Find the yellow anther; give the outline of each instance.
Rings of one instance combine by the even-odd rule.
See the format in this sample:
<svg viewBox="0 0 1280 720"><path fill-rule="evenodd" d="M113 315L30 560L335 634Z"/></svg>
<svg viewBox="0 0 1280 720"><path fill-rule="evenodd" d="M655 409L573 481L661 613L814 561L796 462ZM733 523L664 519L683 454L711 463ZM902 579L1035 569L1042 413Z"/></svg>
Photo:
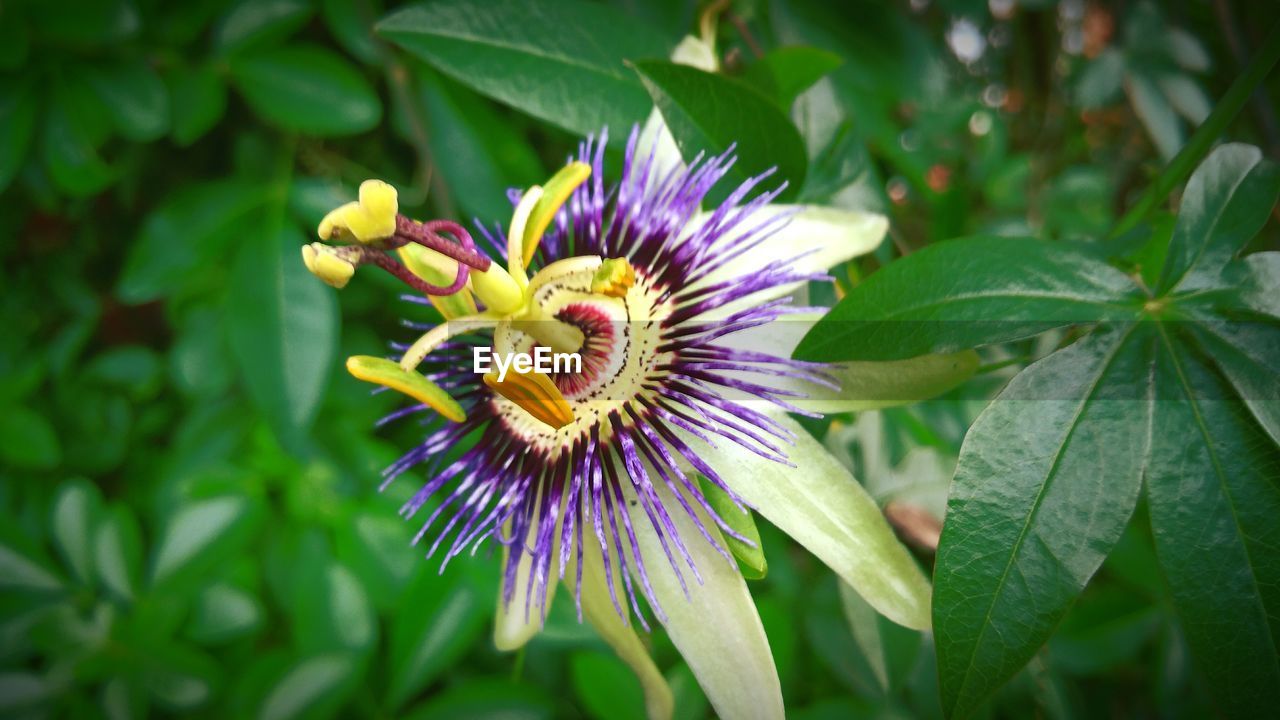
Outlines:
<svg viewBox="0 0 1280 720"><path fill-rule="evenodd" d="M522 236L522 256L525 268L536 251L543 235L557 213L570 196L591 175L591 166L582 162L572 162L556 173L543 187L542 195L530 214Z"/></svg>
<svg viewBox="0 0 1280 720"><path fill-rule="evenodd" d="M529 218L534 208L542 198L543 190L540 186L533 186L526 191L514 210L507 237L508 263L509 274L515 281L522 292L528 283L527 270L529 255L525 254L523 239Z"/></svg>
<svg viewBox="0 0 1280 720"><path fill-rule="evenodd" d="M355 271L355 265L347 259L338 256L331 247L318 243L313 243L302 247L302 255L304 263L308 270L327 284L338 289L345 287Z"/></svg>
<svg viewBox="0 0 1280 720"><path fill-rule="evenodd" d="M574 422L574 416L572 410L554 382L547 375L534 371L521 373L511 369L502 381L498 381L498 374L491 372L482 376L486 385L527 412L533 417L555 429L559 429Z"/></svg>
<svg viewBox="0 0 1280 720"><path fill-rule="evenodd" d="M405 369L393 361L370 356L351 356L346 363L346 368L350 374L360 380L387 387L402 393L432 408L446 418L455 422L463 422L467 416L459 403L438 386L417 372Z"/></svg>
<svg viewBox="0 0 1280 720"><path fill-rule="evenodd" d="M591 285L591 292L617 298L624 298L628 291L635 283L635 271L626 258L611 258L603 261L593 277Z"/></svg>
<svg viewBox="0 0 1280 720"><path fill-rule="evenodd" d="M500 315L508 315L514 313L523 306L525 299L524 291L512 276L497 263L492 263L486 272L472 271L470 275L470 286L486 307L487 311Z"/></svg>
<svg viewBox="0 0 1280 720"><path fill-rule="evenodd" d="M323 240L355 241L361 243L368 243L388 238L395 234L398 208L398 198L396 189L383 181L370 179L362 183L359 190L359 200L345 204L328 213L318 226L318 235Z"/></svg>

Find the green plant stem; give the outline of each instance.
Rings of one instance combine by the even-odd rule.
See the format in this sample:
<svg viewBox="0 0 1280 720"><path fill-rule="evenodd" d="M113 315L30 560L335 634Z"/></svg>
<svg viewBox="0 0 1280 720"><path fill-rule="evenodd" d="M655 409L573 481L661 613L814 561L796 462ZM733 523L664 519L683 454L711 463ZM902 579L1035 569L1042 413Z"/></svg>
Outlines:
<svg viewBox="0 0 1280 720"><path fill-rule="evenodd" d="M1167 198L1170 192L1187 178L1208 152L1214 143L1243 107L1255 90L1280 58L1280 21L1271 30L1263 44L1249 64L1224 95L1212 112L1161 174L1136 203L1120 220L1109 235L1114 238L1134 228L1152 210Z"/></svg>

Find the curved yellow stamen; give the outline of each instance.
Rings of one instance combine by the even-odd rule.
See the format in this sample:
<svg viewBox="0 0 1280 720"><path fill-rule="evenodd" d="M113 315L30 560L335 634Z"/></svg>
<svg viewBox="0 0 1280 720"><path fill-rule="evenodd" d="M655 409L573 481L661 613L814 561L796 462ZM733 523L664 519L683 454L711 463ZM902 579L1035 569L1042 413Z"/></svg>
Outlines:
<svg viewBox="0 0 1280 720"><path fill-rule="evenodd" d="M543 189L539 186L533 186L527 190L514 210L512 220L508 230L508 269L511 276L517 283L522 293L528 284L527 267L527 257L524 252L523 238L528 220L534 208L543 197Z"/></svg>
<svg viewBox="0 0 1280 720"><path fill-rule="evenodd" d="M465 420L465 412L459 403L438 386L417 372L405 369L396 363L387 359L369 356L351 356L346 363L346 368L350 374L360 380L384 386L402 393L429 406L448 419L458 423Z"/></svg>
<svg viewBox="0 0 1280 720"><path fill-rule="evenodd" d="M431 351L453 336L485 327L491 327L497 325L498 317L486 312L450 320L434 327L415 341L404 353L399 363L400 367L408 371L415 369Z"/></svg>
<svg viewBox="0 0 1280 720"><path fill-rule="evenodd" d="M492 372L486 374L482 377L486 385L527 412L533 417L555 429L561 428L574 422L574 416L572 410L554 382L547 375L534 371L523 373L512 370L500 382L497 374Z"/></svg>
<svg viewBox="0 0 1280 720"><path fill-rule="evenodd" d="M544 186L541 198L534 207L522 234L522 257L526 265L537 249L543 235L557 213L570 196L591 174L591 166L582 162L571 162L550 178Z"/></svg>

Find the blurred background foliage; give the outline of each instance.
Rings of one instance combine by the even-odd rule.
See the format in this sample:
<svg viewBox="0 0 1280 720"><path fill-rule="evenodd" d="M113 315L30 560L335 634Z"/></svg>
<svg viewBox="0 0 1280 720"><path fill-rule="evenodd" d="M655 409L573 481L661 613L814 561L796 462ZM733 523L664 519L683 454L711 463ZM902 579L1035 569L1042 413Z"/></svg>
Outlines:
<svg viewBox="0 0 1280 720"><path fill-rule="evenodd" d="M349 198L359 180L379 176L397 185L408 214L501 220L509 210L505 189L544 179L598 119L641 120L648 104L633 108L640 77L625 76L617 98L586 96L549 103L518 86L518 74L540 68L509 63L510 82L462 84L455 62L497 62L482 48L428 42L410 56L371 29L390 9L376 0L68 0L60 3L0 2L0 247L4 328L0 353L0 716L41 717L642 717L640 685L563 601L554 608L546 631L517 656L499 655L488 640L497 593L496 560L481 555L437 572L395 510L413 486L407 478L378 493L379 472L416 436L412 424L374 430L396 398L372 395L341 372L339 358L378 349L424 311L398 302L394 280L374 275L344 291L342 304L299 263L298 250L325 210ZM721 12L716 30L725 71L790 113L803 148L792 192L804 200L879 209L892 217L891 239L812 297L826 303L882 264L940 239L980 232L1097 239L1184 141L1236 74L1275 8L1231 0L1101 3L1066 0L923 0L843 3L740 0ZM994 717L1204 717L1210 706L1165 597L1141 508L1124 539L1044 650L987 707ZM761 520L770 573L752 586L795 718L940 717L930 638L882 620L812 559ZM965 428L1008 375L1060 339L1042 338L988 350L982 378L950 397L905 409L839 417L809 424L873 491L927 566ZM570 9L584 24L532 38L557 52L628 34L636 47L656 37L655 60L696 28L702 8L691 2L622 0ZM710 709L673 646L658 632L652 649L675 689L679 718L706 717ZM1275 78L1229 135L1278 151ZM449 1L463 13L489 13L489 3ZM1274 222L1258 243L1276 243Z"/></svg>

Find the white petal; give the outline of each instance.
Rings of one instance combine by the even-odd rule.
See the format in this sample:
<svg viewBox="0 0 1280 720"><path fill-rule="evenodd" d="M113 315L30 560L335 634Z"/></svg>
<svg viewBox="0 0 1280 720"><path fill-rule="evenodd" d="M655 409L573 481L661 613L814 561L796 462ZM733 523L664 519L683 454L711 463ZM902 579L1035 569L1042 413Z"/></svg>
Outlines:
<svg viewBox="0 0 1280 720"><path fill-rule="evenodd" d="M818 557L881 613L896 623L919 630L929 627L930 585L908 551L897 539L875 502L850 473L798 424L782 413L771 414L772 418L795 434L795 445L787 449L789 460L797 465L794 469L761 457L729 441L720 441L714 449L692 439L702 456L747 503Z"/></svg>
<svg viewBox="0 0 1280 720"><path fill-rule="evenodd" d="M771 262L788 261L790 267L801 273L821 273L852 258L872 251L881 243L888 229L887 217L876 213L843 210L820 206L775 204L763 207L751 215L742 225L726 235L724 242L769 223L782 214L793 213L789 222L769 235L761 242L691 285L690 289L731 280L751 277ZM801 283L790 283L759 292L702 315L699 319L714 319L792 292ZM704 224L711 214L705 212L695 217L686 233L686 238Z"/></svg>
<svg viewBox="0 0 1280 720"><path fill-rule="evenodd" d="M666 617L664 624L671 639L699 681L718 716L726 718L784 718L784 711L779 680L764 630L752 598L737 567L726 561L702 536L665 487L658 491L703 580L700 586L678 556L690 595L686 596L642 507L630 505L636 494L629 485L623 489L654 594ZM720 542L720 535L710 518L699 511L700 520Z"/></svg>
<svg viewBox="0 0 1280 720"><path fill-rule="evenodd" d="M583 571L581 591L581 605L583 616L634 672L642 685L648 719L653 720L670 720L674 710L674 696L665 678L654 663L645 646L633 628L624 622L613 603L603 569L600 547L589 539L583 545ZM572 559L565 575L566 586L571 592L576 581L576 564ZM619 579L615 574L614 579L616 598L625 603L625 594ZM620 567L615 561L613 567Z"/></svg>
<svg viewBox="0 0 1280 720"><path fill-rule="evenodd" d="M556 580L559 570L559 531L554 536L557 540L553 544L544 605L539 604L536 588L530 598L526 615L526 598L531 580L532 555L526 551L522 554L516 575L514 592L510 604L504 604L502 589L499 593L494 631L494 644L501 651L512 651L520 648L542 630L545 617L545 610L550 608L557 586ZM525 548L536 547L536 525L530 529L526 541ZM506 567L508 551L504 546L502 567Z"/></svg>

